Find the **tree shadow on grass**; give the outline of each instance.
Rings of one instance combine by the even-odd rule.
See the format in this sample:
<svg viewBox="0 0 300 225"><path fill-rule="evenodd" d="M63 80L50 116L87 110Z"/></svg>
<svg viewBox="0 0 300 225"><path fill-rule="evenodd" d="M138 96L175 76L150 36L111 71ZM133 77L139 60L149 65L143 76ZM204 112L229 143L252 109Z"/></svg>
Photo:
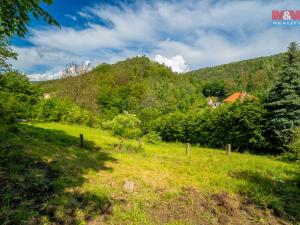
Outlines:
<svg viewBox="0 0 300 225"><path fill-rule="evenodd" d="M0 126L0 224L77 224L83 222L89 221L94 215L103 213L109 202L109 197L102 193L82 193L76 188L81 186L85 181L84 175L89 171L113 170L105 165L107 161L116 162L108 153L95 150L95 146L93 142L86 141L84 149L79 147L79 138L68 135L62 131L50 130L20 124L12 126Z"/></svg>
<svg viewBox="0 0 300 225"><path fill-rule="evenodd" d="M234 174L234 177L244 181L240 187L240 192L248 197L257 204L264 208L268 208L273 209L274 213L278 216L282 217L296 224L300 222L300 170L293 172L289 170L288 178L281 180L274 178L274 176L266 174L262 174L258 172L246 171L239 172Z"/></svg>

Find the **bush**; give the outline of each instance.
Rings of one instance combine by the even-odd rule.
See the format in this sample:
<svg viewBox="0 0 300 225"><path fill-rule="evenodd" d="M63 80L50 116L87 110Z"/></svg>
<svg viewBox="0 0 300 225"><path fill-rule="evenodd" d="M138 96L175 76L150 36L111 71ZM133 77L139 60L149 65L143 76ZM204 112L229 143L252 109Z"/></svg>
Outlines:
<svg viewBox="0 0 300 225"><path fill-rule="evenodd" d="M212 147L223 148L226 144L230 143L234 149L245 150L260 150L266 145L264 136L265 122L264 118L265 114L265 110L259 101L255 100L244 100L224 105L214 110L208 109L201 112L194 112L192 111L186 114L178 112L172 113L159 118L155 131L159 132L164 141L177 141L194 143L198 143L203 145Z"/></svg>
<svg viewBox="0 0 300 225"><path fill-rule="evenodd" d="M153 144L161 142L162 140L159 134L159 133L152 131L142 137L143 141L147 143Z"/></svg>
<svg viewBox="0 0 300 225"><path fill-rule="evenodd" d="M12 118L18 119L30 118L32 115L32 108L37 102L40 96L40 93L37 87L33 84L31 84L26 76L17 72L8 72L4 74L0 74L0 117L4 118L9 121Z"/></svg>
<svg viewBox="0 0 300 225"><path fill-rule="evenodd" d="M214 110L206 124L203 128L209 136L208 145L215 147L223 147L227 144L230 143L234 149L246 150L257 150L261 149L266 145L266 141L264 137L265 123L265 110L259 101L255 100L245 100L243 101L237 101L233 103L224 105L215 110Z"/></svg>
<svg viewBox="0 0 300 225"><path fill-rule="evenodd" d="M186 138L185 133L185 121L186 115L183 113L179 112L175 112L163 116L158 118L155 122L155 126L154 131L160 133L162 140L167 141L180 141L184 142Z"/></svg>
<svg viewBox="0 0 300 225"><path fill-rule="evenodd" d="M111 120L103 123L103 127L106 129L110 130L113 135L116 136L126 138L136 138L141 136L142 132L140 127L141 123L140 121L135 114L129 114L130 113L126 112L123 113L116 116Z"/></svg>
<svg viewBox="0 0 300 225"><path fill-rule="evenodd" d="M39 120L53 122L59 122L70 123L81 124L91 126L95 126L99 123L96 117L90 112L81 108L78 106L65 99L53 98L49 99L44 99L39 102L35 107L35 118Z"/></svg>

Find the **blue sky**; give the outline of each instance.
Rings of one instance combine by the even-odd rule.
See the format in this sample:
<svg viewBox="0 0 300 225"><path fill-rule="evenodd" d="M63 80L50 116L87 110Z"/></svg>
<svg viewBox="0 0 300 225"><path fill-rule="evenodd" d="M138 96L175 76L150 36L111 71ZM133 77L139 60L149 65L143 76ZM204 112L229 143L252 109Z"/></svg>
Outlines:
<svg viewBox="0 0 300 225"><path fill-rule="evenodd" d="M25 39L15 38L12 43L12 47L19 55L19 60L12 63L18 70L28 73L32 80L49 79L59 76L59 72L70 62L81 63L90 60L94 66L103 62L111 63L138 55L145 55L152 59L170 66L175 71L181 72L261 56L275 54L284 51L290 41L300 41L300 27L274 27L271 23L271 12L275 9L300 9L300 4L298 0L240 0L218 0L199 0L195 1L157 0L118 1L82 0L54 0L54 4L50 6L43 5L45 9L55 17L61 25L61 29L49 26L40 21L33 20L30 25L29 32Z"/></svg>

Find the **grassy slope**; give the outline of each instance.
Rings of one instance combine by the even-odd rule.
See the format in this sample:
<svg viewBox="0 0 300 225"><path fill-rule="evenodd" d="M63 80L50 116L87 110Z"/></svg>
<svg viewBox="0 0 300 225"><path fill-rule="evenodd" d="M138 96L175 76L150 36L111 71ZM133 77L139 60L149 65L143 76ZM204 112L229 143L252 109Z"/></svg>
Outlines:
<svg viewBox="0 0 300 225"><path fill-rule="evenodd" d="M281 162L266 157L234 153L229 157L223 151L193 147L190 160L186 158L184 145L179 143L150 145L146 144L143 152L134 152L129 150L118 152L113 150L118 140L107 133L98 129L52 123L20 125L13 128L1 128L1 148L0 166L1 184L0 193L2 222L11 220L18 224L25 218L38 218L30 220L33 224L50 221L68 224L82 224L92 218L101 220L101 215L111 200L114 204L114 214L108 217L107 223L116 224L153 224L151 210L154 205L161 204L182 195L184 188L194 188L208 197L213 193L227 192L231 195L240 194L245 196L262 207L275 209L277 213L292 221L293 219L300 220L299 189L300 178L299 171L299 166ZM133 194L129 195L122 192L122 185L126 179L136 181L139 190ZM88 145L83 149L78 147L78 137L80 133L84 134ZM214 215L210 213L202 218L209 224L217 223ZM139 144L135 141L127 141L127 149L132 149ZM95 150L94 146L100 146L103 150ZM256 218L260 223L262 218ZM180 224L176 220L173 224ZM181 224L189 224L187 221Z"/></svg>

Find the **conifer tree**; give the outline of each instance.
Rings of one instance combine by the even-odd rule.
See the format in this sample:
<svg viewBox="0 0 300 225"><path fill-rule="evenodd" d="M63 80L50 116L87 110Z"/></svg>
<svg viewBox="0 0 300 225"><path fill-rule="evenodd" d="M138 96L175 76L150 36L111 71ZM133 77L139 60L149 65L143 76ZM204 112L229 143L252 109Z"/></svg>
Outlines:
<svg viewBox="0 0 300 225"><path fill-rule="evenodd" d="M298 46L296 42L292 42L289 46L286 60L282 70L279 75L278 79L270 90L266 99L265 104L266 108L268 112L268 118L267 136L270 142L272 147L277 150L284 150L288 144L292 142L294 137L294 129L300 125L300 75L299 52Z"/></svg>

